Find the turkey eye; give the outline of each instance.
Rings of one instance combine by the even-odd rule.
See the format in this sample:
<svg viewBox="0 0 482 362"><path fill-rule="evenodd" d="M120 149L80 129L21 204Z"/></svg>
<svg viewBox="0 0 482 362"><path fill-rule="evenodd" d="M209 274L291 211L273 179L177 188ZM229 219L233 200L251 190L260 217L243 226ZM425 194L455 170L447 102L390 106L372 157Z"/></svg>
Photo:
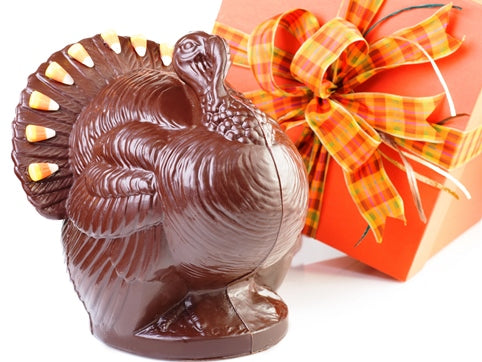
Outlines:
<svg viewBox="0 0 482 362"><path fill-rule="evenodd" d="M185 42L181 45L182 50L186 52L188 52L192 50L195 46L195 43L193 41L189 40Z"/></svg>

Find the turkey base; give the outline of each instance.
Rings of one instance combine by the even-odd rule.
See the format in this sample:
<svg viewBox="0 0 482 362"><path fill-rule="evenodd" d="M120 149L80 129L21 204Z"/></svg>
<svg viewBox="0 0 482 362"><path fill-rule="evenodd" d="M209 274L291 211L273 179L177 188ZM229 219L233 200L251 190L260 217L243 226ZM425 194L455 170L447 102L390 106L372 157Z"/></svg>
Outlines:
<svg viewBox="0 0 482 362"><path fill-rule="evenodd" d="M147 357L163 359L205 359L226 358L250 354L264 350L278 343L285 335L288 327L287 314L287 306L276 293L255 283L252 278L220 290L189 293L182 301L165 313L155 322L131 335L119 335L112 331L93 326L93 334L111 347Z"/></svg>

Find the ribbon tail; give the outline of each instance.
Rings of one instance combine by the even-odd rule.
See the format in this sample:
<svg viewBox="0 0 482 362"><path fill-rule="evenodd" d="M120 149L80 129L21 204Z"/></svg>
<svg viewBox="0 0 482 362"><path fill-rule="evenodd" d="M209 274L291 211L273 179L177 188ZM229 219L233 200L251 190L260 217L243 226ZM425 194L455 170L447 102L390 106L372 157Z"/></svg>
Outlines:
<svg viewBox="0 0 482 362"><path fill-rule="evenodd" d="M311 129L306 124L297 140L296 138L295 144L302 157L307 170L309 185L309 193L308 208L303 233L311 237L316 237L320 219L323 195L326 175L326 171L329 161L329 155L327 151L322 145L318 138L317 139Z"/></svg>
<svg viewBox="0 0 482 362"><path fill-rule="evenodd" d="M421 173L414 171L414 175L417 180L426 184L430 186L438 189L449 194L457 200L461 199L460 198L457 192L453 189L439 182L438 182L431 178L421 174ZM386 153L380 150L380 152L384 160L386 160L399 169L404 172L407 172L407 170L403 163L401 163L394 159ZM398 151L406 158L410 158L403 150Z"/></svg>
<svg viewBox="0 0 482 362"><path fill-rule="evenodd" d="M387 216L405 221L403 200L390 180L385 170L379 153L374 153L370 160L354 172L350 172L344 171L345 180L352 198L362 216L368 223L374 235L377 242L381 243L385 227Z"/></svg>
<svg viewBox="0 0 482 362"><path fill-rule="evenodd" d="M454 169L463 165L470 161L482 153L482 125L470 131L461 131L450 127L434 124L434 128L438 131L439 138L443 139L443 143L426 142L397 138L395 140L399 145L426 160L447 170Z"/></svg>
<svg viewBox="0 0 482 362"><path fill-rule="evenodd" d="M311 237L315 238L319 226L322 204L326 176L326 172L329 162L330 157L326 149L322 145L316 137L312 142L312 151L310 157L310 164L308 169L309 191L308 209L303 233Z"/></svg>
<svg viewBox="0 0 482 362"><path fill-rule="evenodd" d="M336 101L342 105L350 112L359 116L375 129L391 135L398 138L434 142L441 142L443 141L433 124L427 122L427 119L443 98L443 94L429 97L412 97L400 96L392 94L371 92L359 92L336 96Z"/></svg>
<svg viewBox="0 0 482 362"><path fill-rule="evenodd" d="M386 134L381 134L383 141L396 151L397 151L399 156L402 161L412 196L415 205L420 219L423 223L427 223L427 218L424 211L419 189L418 187L416 174L413 168L404 154L398 147L392 137Z"/></svg>

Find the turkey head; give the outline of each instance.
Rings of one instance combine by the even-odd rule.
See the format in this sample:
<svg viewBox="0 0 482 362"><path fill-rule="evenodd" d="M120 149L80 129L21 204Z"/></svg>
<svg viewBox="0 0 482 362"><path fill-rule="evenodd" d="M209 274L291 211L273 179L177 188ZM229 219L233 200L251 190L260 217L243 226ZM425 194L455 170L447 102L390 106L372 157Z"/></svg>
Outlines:
<svg viewBox="0 0 482 362"><path fill-rule="evenodd" d="M212 101L216 101L227 95L226 92L224 82L228 69L229 49L225 41L218 36L210 35L203 32L197 32L184 37L177 42L173 59L173 65L176 72L181 78L185 82L194 89L197 95L201 98L209 95Z"/></svg>

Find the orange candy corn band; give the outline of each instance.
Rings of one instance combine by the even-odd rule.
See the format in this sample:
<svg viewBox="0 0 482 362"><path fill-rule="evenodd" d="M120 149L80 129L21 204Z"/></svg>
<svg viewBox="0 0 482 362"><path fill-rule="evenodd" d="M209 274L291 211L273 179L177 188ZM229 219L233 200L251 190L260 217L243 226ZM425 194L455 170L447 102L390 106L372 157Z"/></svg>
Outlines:
<svg viewBox="0 0 482 362"><path fill-rule="evenodd" d="M38 91L33 91L29 99L29 107L35 109L49 111L55 111L59 109L59 104L49 97Z"/></svg>
<svg viewBox="0 0 482 362"><path fill-rule="evenodd" d="M50 176L59 170L59 166L57 164L49 163L31 163L28 167L28 172L29 176L32 180L33 181L39 181L46 178Z"/></svg>
<svg viewBox="0 0 482 362"><path fill-rule="evenodd" d="M55 130L46 127L28 124L26 128L25 133L26 137L29 142L37 142L49 139L55 137L56 133Z"/></svg>

